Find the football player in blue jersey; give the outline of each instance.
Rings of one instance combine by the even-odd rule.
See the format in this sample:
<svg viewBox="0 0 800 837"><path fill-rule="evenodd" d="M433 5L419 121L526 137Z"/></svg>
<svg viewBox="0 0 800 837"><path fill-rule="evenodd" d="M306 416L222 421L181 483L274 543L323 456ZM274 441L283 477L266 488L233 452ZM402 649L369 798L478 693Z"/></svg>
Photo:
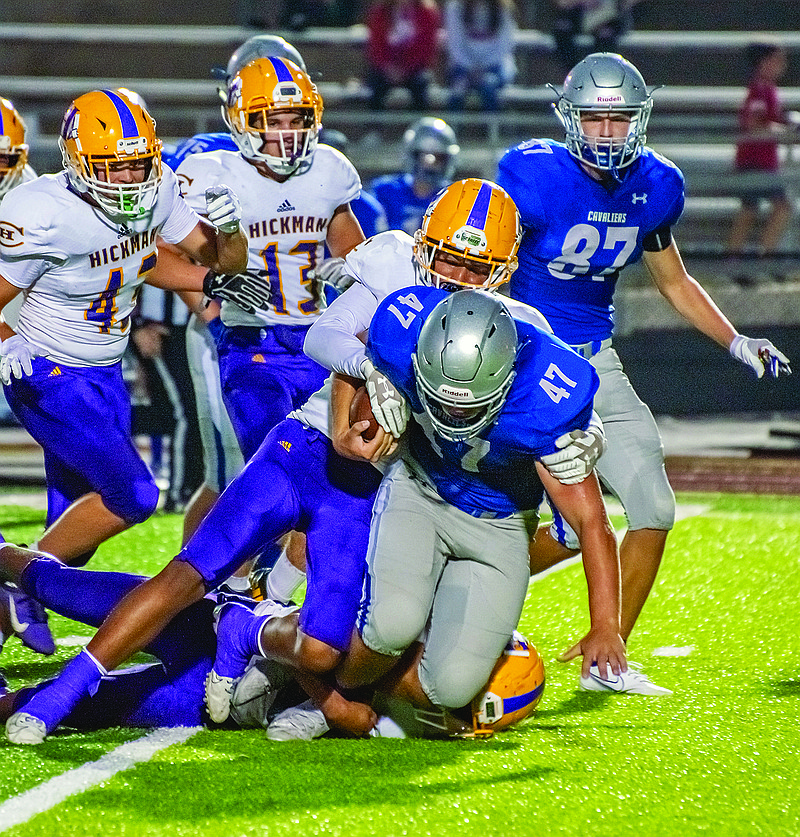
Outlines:
<svg viewBox="0 0 800 837"><path fill-rule="evenodd" d="M407 450L385 475L375 501L368 554L368 570L356 632L337 674L343 688L364 686L390 674L392 694L423 710L462 708L476 695L521 613L529 581L528 547L545 489L580 535L589 590L591 627L573 651L584 655L583 674L596 664L602 675L615 680L627 672L625 647L619 633L620 581L617 546L594 474L571 486L557 482L540 461L557 449L556 440L567 428L588 426L598 379L590 364L557 339L533 325L513 319L499 296L480 291L411 287L390 293L378 308L370 326L367 348L371 363L385 375L408 402L412 417L407 426ZM425 646L409 660L405 653L425 630Z"/></svg>
<svg viewBox="0 0 800 837"><path fill-rule="evenodd" d="M597 464L598 475L624 506L629 527L620 547L622 574L622 637L627 641L654 581L675 516L675 499L666 475L660 435L650 410L636 395L611 344L614 321L613 295L621 270L641 258L662 295L687 321L726 349L758 376L789 374L789 360L770 341L740 335L701 286L686 270L671 232L684 205L684 177L675 165L645 146L647 125L652 105L651 94L637 68L618 54L594 53L577 64L567 76L554 109L565 130L565 142L533 138L506 152L500 161L498 180L518 205L524 229L517 270L511 278L511 296L535 306L544 314L556 335L590 361L601 377L595 407L604 425L608 447ZM556 513L556 523L536 538L547 559L533 558L533 573L576 552L578 543ZM641 683L631 691L583 677L582 688L664 694L667 690Z"/></svg>
<svg viewBox="0 0 800 837"><path fill-rule="evenodd" d="M372 181L369 190L380 202L385 211L389 229L404 231L412 236L419 227L426 209L436 193L451 183L454 177L460 151L453 129L441 118L423 117L408 127L403 136L404 172L382 176Z"/></svg>

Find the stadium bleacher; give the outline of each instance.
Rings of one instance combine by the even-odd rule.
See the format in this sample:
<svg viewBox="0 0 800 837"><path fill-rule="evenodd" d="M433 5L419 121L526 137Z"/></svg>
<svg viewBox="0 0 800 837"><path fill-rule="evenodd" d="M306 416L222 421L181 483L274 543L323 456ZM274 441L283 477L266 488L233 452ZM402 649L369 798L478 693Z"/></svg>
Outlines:
<svg viewBox="0 0 800 837"><path fill-rule="evenodd" d="M620 50L638 66L649 83L659 86L649 132L649 144L679 165L687 179L687 206L677 236L691 271L714 291L726 313L740 326L773 324L789 330L800 357L800 282L774 283L763 281L748 290L733 286L725 274L724 239L737 204L737 175L731 170L737 134L736 109L744 96L748 71L743 50L751 39L768 36L783 43L789 54L789 68L780 88L785 107L800 110L800 9L795 0L773 0L746 7L703 0L646 0L636 7L636 27L620 41ZM129 9L117 0L99 0L89 11L80 0L48 1L15 7L0 25L0 59L5 69L2 94L13 99L31 126L31 162L41 172L61 167L55 139L65 106L74 96L96 87L129 86L145 97L166 143L200 131L221 129L219 98L209 68L225 65L231 52L257 30L230 25L238 13L235 0L195 12L190 25L183 24L181 10L147 1ZM516 84L505 90L503 111L495 116L474 111L446 115L441 72L433 93L434 107L455 127L463 150L459 174L492 177L502 150L530 136L561 137L550 107L555 95L545 85L564 80L553 54L546 3L524 8L516 53L519 71ZM365 28L358 26L280 32L300 49L326 100L325 125L345 132L351 140L351 153L364 179L402 166L400 137L405 126L415 118L400 95L382 115L368 112L363 81ZM618 295L618 336L634 340L653 328L676 334L678 344L686 336L641 269L631 269ZM800 280L800 252L796 218L786 239L786 255L773 264L753 261L747 268L766 276L775 270ZM800 197L800 146L788 140L784 150L787 177ZM696 409L698 400L689 398L684 408ZM651 368L641 374L653 379Z"/></svg>

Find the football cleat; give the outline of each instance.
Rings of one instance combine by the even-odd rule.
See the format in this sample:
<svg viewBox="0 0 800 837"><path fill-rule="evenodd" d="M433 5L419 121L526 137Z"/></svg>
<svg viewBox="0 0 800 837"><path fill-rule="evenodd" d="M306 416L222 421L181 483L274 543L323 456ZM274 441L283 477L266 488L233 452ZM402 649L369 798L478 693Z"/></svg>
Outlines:
<svg viewBox="0 0 800 837"><path fill-rule="evenodd" d="M1 671L0 674L0 697L4 696L8 691L8 685L7 681ZM2 647L0 644L0 648Z"/></svg>
<svg viewBox="0 0 800 837"><path fill-rule="evenodd" d="M163 143L156 137L155 122L145 108L133 101L120 89L89 92L75 99L65 114L59 139L59 145L70 185L77 193L89 195L106 215L112 218L135 219L148 213L155 204L162 175L161 151ZM126 182L113 182L112 173L125 164L142 173L142 179Z"/></svg>
<svg viewBox="0 0 800 837"><path fill-rule="evenodd" d="M11 743L25 745L37 745L42 743L47 736L47 729L45 723L39 719L22 711L11 714L6 723L6 736Z"/></svg>
<svg viewBox="0 0 800 837"><path fill-rule="evenodd" d="M43 606L37 601L11 582L0 584L0 607L7 610L9 622L13 633L30 649L40 654L51 655L55 652L56 648L52 634L48 626L48 616Z"/></svg>
<svg viewBox="0 0 800 837"><path fill-rule="evenodd" d="M376 724L369 733L369 737L394 738L406 738L407 736L404 730L393 719L388 716L379 716L378 720Z"/></svg>
<svg viewBox="0 0 800 837"><path fill-rule="evenodd" d="M219 597L224 600L215 609L214 614L217 637L217 649L214 664L206 679L205 700L211 720L221 724L229 717L232 698L237 681L245 672L251 657L258 651L247 646L247 634L254 620L258 621L261 627L273 616L285 615L297 610L297 606L288 608L278 603L269 600L259 603L244 604L226 597Z"/></svg>
<svg viewBox="0 0 800 837"><path fill-rule="evenodd" d="M454 286L488 289L499 287L508 281L517 267L517 254L522 234L519 212L510 196L499 185L477 178L467 178L450 185L435 197L425 212L421 226L414 235L414 256L418 266L422 270L421 283L447 288ZM464 265L481 281L459 282L435 271L436 258L447 260L463 260Z"/></svg>
<svg viewBox="0 0 800 837"><path fill-rule="evenodd" d="M266 738L275 741L301 740L308 741L324 736L329 730L329 726L322 711L314 707L313 703L309 700L294 707L290 707L277 715L269 725L266 732Z"/></svg>
<svg viewBox="0 0 800 837"><path fill-rule="evenodd" d="M644 695L651 696L666 696L674 694L671 690L656 685L640 670L640 666L629 661L627 671L615 676L611 671L609 677L601 677L597 663L592 663L588 677L581 676L579 683L580 689L586 691L609 692Z"/></svg>
<svg viewBox="0 0 800 837"><path fill-rule="evenodd" d="M495 667L485 688L472 702L473 722L476 730L502 731L532 715L540 702L545 687L545 673L543 661L535 646L520 632L515 631Z"/></svg>
<svg viewBox="0 0 800 837"><path fill-rule="evenodd" d="M266 728L269 724L270 714L279 690L293 681L293 674L290 669L274 661L261 657L254 657L243 676L236 682L230 704L230 718L242 728Z"/></svg>

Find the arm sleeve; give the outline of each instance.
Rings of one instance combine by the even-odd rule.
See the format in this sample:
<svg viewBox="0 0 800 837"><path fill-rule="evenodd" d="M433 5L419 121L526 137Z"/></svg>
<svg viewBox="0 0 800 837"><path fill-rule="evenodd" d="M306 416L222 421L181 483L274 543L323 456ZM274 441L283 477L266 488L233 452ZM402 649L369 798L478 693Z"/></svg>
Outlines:
<svg viewBox="0 0 800 837"><path fill-rule="evenodd" d="M305 354L327 369L356 378L362 378L361 365L366 356L365 348L358 335L367 329L378 304L374 295L361 284L356 283L334 301L315 321L307 332L304 344Z"/></svg>

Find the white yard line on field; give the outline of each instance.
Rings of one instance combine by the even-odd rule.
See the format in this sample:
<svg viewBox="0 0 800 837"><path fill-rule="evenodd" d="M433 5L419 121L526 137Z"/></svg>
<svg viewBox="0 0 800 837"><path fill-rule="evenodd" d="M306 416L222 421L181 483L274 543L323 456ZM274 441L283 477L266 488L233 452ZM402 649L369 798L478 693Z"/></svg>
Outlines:
<svg viewBox="0 0 800 837"><path fill-rule="evenodd" d="M678 504L676 510L676 522L691 517L700 515L709 509L709 505L693 504ZM563 561L531 577L531 583L541 580L549 575L562 570L581 562L582 558L580 553L571 558ZM622 507L615 501L606 500L606 505L609 516L624 514ZM620 542L628 527L622 527L616 530L617 537Z"/></svg>
<svg viewBox="0 0 800 837"><path fill-rule="evenodd" d="M0 832L26 822L34 816L48 810L73 795L84 791L139 763L148 761L159 751L174 744L181 743L200 731L201 727L159 728L141 738L124 744L94 762L85 764L69 771L0 804Z"/></svg>

